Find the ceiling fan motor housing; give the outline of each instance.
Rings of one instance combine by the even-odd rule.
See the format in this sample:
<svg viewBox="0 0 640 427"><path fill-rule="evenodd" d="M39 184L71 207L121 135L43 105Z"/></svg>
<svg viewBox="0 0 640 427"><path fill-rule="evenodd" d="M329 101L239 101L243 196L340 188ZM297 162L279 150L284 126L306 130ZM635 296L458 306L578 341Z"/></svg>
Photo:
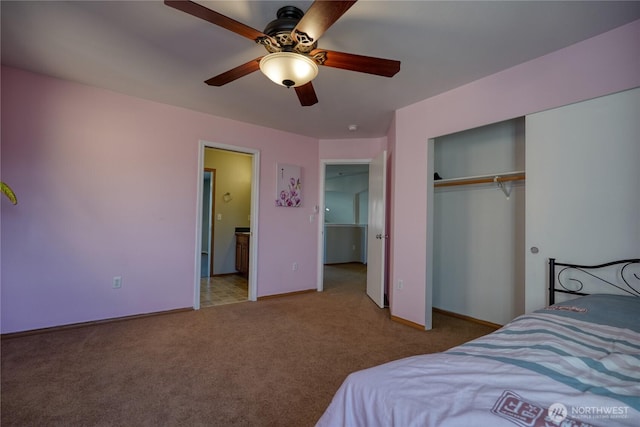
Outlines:
<svg viewBox="0 0 640 427"><path fill-rule="evenodd" d="M316 48L317 44L315 41L311 41L306 34L297 32L293 34L295 28L304 15L302 10L294 6L284 6L277 10L277 18L267 24L263 32L267 35L276 40L277 44L275 46L271 40L258 40L259 43L264 45L267 50L271 53L284 51L286 52L307 53Z"/></svg>
<svg viewBox="0 0 640 427"><path fill-rule="evenodd" d="M266 25L263 33L273 36L282 32L287 32L291 33L304 14L300 9L294 6L283 6L277 12L277 18Z"/></svg>

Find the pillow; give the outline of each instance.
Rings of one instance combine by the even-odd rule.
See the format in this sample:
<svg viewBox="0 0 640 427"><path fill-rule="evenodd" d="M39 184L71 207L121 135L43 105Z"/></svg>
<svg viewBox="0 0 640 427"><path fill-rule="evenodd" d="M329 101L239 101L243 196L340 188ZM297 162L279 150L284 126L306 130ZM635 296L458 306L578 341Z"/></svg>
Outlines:
<svg viewBox="0 0 640 427"><path fill-rule="evenodd" d="M640 332L640 297L632 296L604 294L594 294L581 297L549 306L537 311L537 313L551 313L557 315L576 319L603 325L609 325L617 327L624 328Z"/></svg>

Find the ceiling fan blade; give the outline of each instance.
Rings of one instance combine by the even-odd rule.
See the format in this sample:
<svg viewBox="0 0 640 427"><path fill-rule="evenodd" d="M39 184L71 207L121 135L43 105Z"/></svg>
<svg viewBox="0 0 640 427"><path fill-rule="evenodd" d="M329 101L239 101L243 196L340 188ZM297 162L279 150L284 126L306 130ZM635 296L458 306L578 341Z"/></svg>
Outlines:
<svg viewBox="0 0 640 427"><path fill-rule="evenodd" d="M219 26L254 41L263 37L267 37L264 33L219 13L191 1L179 0L164 0L165 5L166 5Z"/></svg>
<svg viewBox="0 0 640 427"><path fill-rule="evenodd" d="M299 32L304 33L314 42L318 40L330 26L334 24L356 1L316 0L305 13L294 29L293 33Z"/></svg>
<svg viewBox="0 0 640 427"><path fill-rule="evenodd" d="M259 57L239 66L225 72L209 79L204 82L211 86L222 86L235 80L258 70L260 69L259 64L262 57Z"/></svg>
<svg viewBox="0 0 640 427"><path fill-rule="evenodd" d="M305 84L294 88L302 106L310 106L316 104L318 101L314 88L311 82Z"/></svg>
<svg viewBox="0 0 640 427"><path fill-rule="evenodd" d="M310 53L311 58L315 55L324 53L325 57L324 62L320 65L348 70L389 77L394 76L400 69L400 61L378 58L320 49L316 49Z"/></svg>

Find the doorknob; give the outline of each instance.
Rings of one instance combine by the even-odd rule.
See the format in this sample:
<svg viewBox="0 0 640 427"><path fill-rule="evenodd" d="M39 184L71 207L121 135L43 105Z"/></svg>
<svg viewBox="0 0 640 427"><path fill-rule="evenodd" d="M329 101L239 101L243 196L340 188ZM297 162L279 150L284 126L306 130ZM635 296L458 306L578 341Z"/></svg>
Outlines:
<svg viewBox="0 0 640 427"><path fill-rule="evenodd" d="M377 234L375 237L377 238L375 239L381 239L382 237L382 235L381 234Z"/></svg>

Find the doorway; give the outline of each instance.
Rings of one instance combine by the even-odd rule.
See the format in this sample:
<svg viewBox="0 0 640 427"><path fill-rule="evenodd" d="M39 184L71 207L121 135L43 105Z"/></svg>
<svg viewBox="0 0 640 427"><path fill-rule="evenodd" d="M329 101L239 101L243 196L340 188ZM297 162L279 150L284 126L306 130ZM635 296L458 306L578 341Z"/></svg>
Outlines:
<svg viewBox="0 0 640 427"><path fill-rule="evenodd" d="M346 270L334 268L341 265L362 270L367 277L365 292L370 295L370 271L368 273L370 244L370 206L369 189L371 177L369 173L371 160L350 160L334 160L321 162L319 221L318 291L323 291L325 286L324 273L331 274L333 283L335 274ZM372 298L380 307L384 307L382 295L380 298ZM385 157L384 153L380 156Z"/></svg>
<svg viewBox="0 0 640 427"><path fill-rule="evenodd" d="M198 173L197 240L196 260L195 264L196 278L194 286L194 309L213 304L204 304L201 299L203 295L201 280L207 280L210 286L205 292L222 290L223 286L230 286L230 293L238 285L235 256L236 232L241 231L250 237L248 247L249 258L246 276L240 278L245 282L244 300L256 301L257 292L257 278L256 271L258 263L257 245L258 235L259 151L243 147L200 141L199 150ZM222 161L212 163L207 156L212 151L223 157ZM211 210L206 209L208 192L212 193ZM207 173L212 170L211 188L207 189ZM208 269L209 277L200 277ZM223 283L220 287L215 287L216 283ZM217 298L212 292L211 299ZM207 212L211 218L207 222ZM209 249L204 255L205 247ZM228 298L233 296L228 292ZM211 226L207 229L209 222Z"/></svg>
<svg viewBox="0 0 640 427"><path fill-rule="evenodd" d="M202 196L202 214L201 229L202 233L200 278L207 278L213 276L213 246L214 237L213 218L215 211L215 169L205 168L204 173Z"/></svg>

